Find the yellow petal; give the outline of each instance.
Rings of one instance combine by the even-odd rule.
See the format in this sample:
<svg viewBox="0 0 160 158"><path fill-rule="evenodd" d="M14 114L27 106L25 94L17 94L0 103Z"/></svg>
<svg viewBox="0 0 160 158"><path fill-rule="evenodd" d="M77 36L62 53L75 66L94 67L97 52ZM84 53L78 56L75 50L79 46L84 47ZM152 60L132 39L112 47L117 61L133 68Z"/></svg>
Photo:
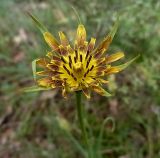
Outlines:
<svg viewBox="0 0 160 158"><path fill-rule="evenodd" d="M62 95L66 100L67 96L67 91L65 87L63 88L62 89Z"/></svg>
<svg viewBox="0 0 160 158"><path fill-rule="evenodd" d="M107 57L106 58L107 64L118 60L124 57L124 53L122 52L118 52L116 53L111 55Z"/></svg>
<svg viewBox="0 0 160 158"><path fill-rule="evenodd" d="M63 45L59 45L60 53L62 56L67 56L68 54L68 53L66 49Z"/></svg>
<svg viewBox="0 0 160 158"><path fill-rule="evenodd" d="M59 32L59 35L61 43L63 46L68 46L69 44L69 42L67 38L63 32Z"/></svg>
<svg viewBox="0 0 160 158"><path fill-rule="evenodd" d="M62 65L62 61L60 60L51 60L51 63L55 65L61 66Z"/></svg>
<svg viewBox="0 0 160 158"><path fill-rule="evenodd" d="M47 67L45 66L49 63L48 62L45 58L41 58L36 60L36 64L41 67Z"/></svg>
<svg viewBox="0 0 160 158"><path fill-rule="evenodd" d="M46 56L51 59L52 59L53 55L53 53L51 52L47 52Z"/></svg>
<svg viewBox="0 0 160 158"><path fill-rule="evenodd" d="M82 91L87 98L88 99L90 99L90 92L88 88L83 88Z"/></svg>
<svg viewBox="0 0 160 158"><path fill-rule="evenodd" d="M109 81L105 80L101 78L98 78L98 81L104 84L108 84Z"/></svg>
<svg viewBox="0 0 160 158"><path fill-rule="evenodd" d="M51 62L51 64L53 60L54 62L57 61L61 62L62 60L57 56L53 56Z"/></svg>
<svg viewBox="0 0 160 158"><path fill-rule="evenodd" d="M74 52L74 50L70 47L72 46L68 45L67 48L68 53L73 54Z"/></svg>
<svg viewBox="0 0 160 158"><path fill-rule="evenodd" d="M91 39L88 45L88 51L91 52L94 48L96 40L95 38L91 38Z"/></svg>
<svg viewBox="0 0 160 158"><path fill-rule="evenodd" d="M51 33L47 32L46 31L43 35L45 40L50 47L54 50L58 50L59 48L58 47L59 45L57 41Z"/></svg>
<svg viewBox="0 0 160 158"><path fill-rule="evenodd" d="M105 58L100 58L96 60L96 64L97 66L101 65L106 64L106 58L104 57Z"/></svg>
<svg viewBox="0 0 160 158"><path fill-rule="evenodd" d="M52 84L51 82L52 87L62 87L63 81L59 79L55 79L57 80L52 80Z"/></svg>
<svg viewBox="0 0 160 158"><path fill-rule="evenodd" d="M105 71L106 76L107 75L117 73L120 71L119 68L113 67L110 68Z"/></svg>
<svg viewBox="0 0 160 158"><path fill-rule="evenodd" d="M104 96L108 97L112 95L105 90L99 86L93 85L92 88L95 92L103 96Z"/></svg>
<svg viewBox="0 0 160 158"><path fill-rule="evenodd" d="M77 34L76 38L77 46L78 48L84 45L84 43L86 40L86 31L84 26L80 24L77 29Z"/></svg>
<svg viewBox="0 0 160 158"><path fill-rule="evenodd" d="M49 75L50 72L51 74L51 71L40 71L35 73L38 75L43 76Z"/></svg>
<svg viewBox="0 0 160 158"><path fill-rule="evenodd" d="M111 36L107 36L100 44L96 49L95 52L96 52L95 57L96 58L102 55L108 48L112 40Z"/></svg>
<svg viewBox="0 0 160 158"><path fill-rule="evenodd" d="M50 86L52 81L51 78L45 77L47 78L44 78L37 80L37 82L39 86L48 87Z"/></svg>
<svg viewBox="0 0 160 158"><path fill-rule="evenodd" d="M86 76L85 81L86 84L89 85L90 85L96 82L95 79L94 79L91 77Z"/></svg>
<svg viewBox="0 0 160 158"><path fill-rule="evenodd" d="M96 67L91 71L88 73L88 77L89 76L95 77L104 76L106 69L106 67L104 66L99 66L97 67Z"/></svg>
<svg viewBox="0 0 160 158"><path fill-rule="evenodd" d="M47 64L47 68L51 69L52 70L59 70L59 65L56 65L52 63L48 63L50 64Z"/></svg>

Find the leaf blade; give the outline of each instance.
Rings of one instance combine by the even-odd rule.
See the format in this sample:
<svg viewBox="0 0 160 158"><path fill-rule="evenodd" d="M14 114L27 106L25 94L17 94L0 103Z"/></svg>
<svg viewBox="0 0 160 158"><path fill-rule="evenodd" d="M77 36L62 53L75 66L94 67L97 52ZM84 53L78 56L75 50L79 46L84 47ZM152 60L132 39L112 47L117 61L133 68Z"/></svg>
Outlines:
<svg viewBox="0 0 160 158"><path fill-rule="evenodd" d="M108 35L111 36L112 40L113 39L118 29L119 23L119 17L117 17L116 21L113 26L111 30Z"/></svg>
<svg viewBox="0 0 160 158"><path fill-rule="evenodd" d="M21 91L26 92L34 92L46 90L50 90L51 88L42 87L38 86L33 86L25 88Z"/></svg>
<svg viewBox="0 0 160 158"><path fill-rule="evenodd" d="M42 34L45 34L43 33L47 32L47 28L33 15L31 13L27 12L28 14L34 22L37 27L38 27Z"/></svg>
<svg viewBox="0 0 160 158"><path fill-rule="evenodd" d="M32 71L34 80L36 81L36 71L37 73L36 69L36 65L37 59L36 59L32 61Z"/></svg>
<svg viewBox="0 0 160 158"><path fill-rule="evenodd" d="M139 53L138 55L129 61L123 64L116 66L113 67L116 68L120 71L124 70L126 68L131 64L137 59L141 56L140 55Z"/></svg>

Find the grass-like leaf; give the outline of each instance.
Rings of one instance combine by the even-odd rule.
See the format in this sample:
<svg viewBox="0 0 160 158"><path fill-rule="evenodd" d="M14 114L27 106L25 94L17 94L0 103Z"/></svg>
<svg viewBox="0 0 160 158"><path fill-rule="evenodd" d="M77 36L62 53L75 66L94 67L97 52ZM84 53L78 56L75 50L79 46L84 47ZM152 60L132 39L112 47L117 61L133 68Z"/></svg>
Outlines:
<svg viewBox="0 0 160 158"><path fill-rule="evenodd" d="M138 55L134 58L127 62L118 66L114 66L114 68L116 68L120 71L121 71L126 68L137 59L140 57L140 54Z"/></svg>
<svg viewBox="0 0 160 158"><path fill-rule="evenodd" d="M112 117L109 117L105 118L101 126L100 131L98 138L98 141L96 145L96 153L99 155L96 155L100 158L102 158L102 156L100 152L101 150L102 142L104 131L106 125L110 120L112 122L113 126L111 130L113 132L115 128L115 121Z"/></svg>
<svg viewBox="0 0 160 158"><path fill-rule="evenodd" d="M35 60L33 60L32 63L32 67L33 77L36 82L36 63L37 59Z"/></svg>
<svg viewBox="0 0 160 158"><path fill-rule="evenodd" d="M51 88L42 87L38 86L33 86L29 87L25 88L24 87L23 92L33 92L46 90L50 90Z"/></svg>
<svg viewBox="0 0 160 158"><path fill-rule="evenodd" d="M32 19L36 25L40 30L43 35L46 31L47 33L47 30L45 26L34 16L30 13L28 11L28 14Z"/></svg>
<svg viewBox="0 0 160 158"><path fill-rule="evenodd" d="M109 37L110 35L112 39L113 39L117 31L119 24L119 17L117 17L116 21L111 30L109 33Z"/></svg>

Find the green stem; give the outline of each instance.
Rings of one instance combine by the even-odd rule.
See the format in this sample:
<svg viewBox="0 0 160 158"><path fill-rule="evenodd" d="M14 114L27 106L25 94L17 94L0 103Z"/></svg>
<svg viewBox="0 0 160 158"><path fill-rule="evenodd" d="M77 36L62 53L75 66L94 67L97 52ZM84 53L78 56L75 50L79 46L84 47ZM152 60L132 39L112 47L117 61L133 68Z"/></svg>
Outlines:
<svg viewBox="0 0 160 158"><path fill-rule="evenodd" d="M91 158L90 147L88 140L88 138L84 123L84 115L85 117L83 107L81 103L81 96L82 92L81 91L77 91L76 94L77 108L77 113L80 127L82 132L82 137L83 135L84 142L87 148L88 152L88 158Z"/></svg>

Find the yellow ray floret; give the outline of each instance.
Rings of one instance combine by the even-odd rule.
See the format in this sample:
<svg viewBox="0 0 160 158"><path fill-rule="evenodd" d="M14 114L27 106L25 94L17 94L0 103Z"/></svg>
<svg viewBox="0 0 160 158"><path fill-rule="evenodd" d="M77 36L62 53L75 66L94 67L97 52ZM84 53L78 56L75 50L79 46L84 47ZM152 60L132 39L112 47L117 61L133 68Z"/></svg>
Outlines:
<svg viewBox="0 0 160 158"><path fill-rule="evenodd" d="M112 66L112 62L114 62L124 57L124 52L118 52L114 54L105 56L105 53L109 46L112 41L118 27L118 23L116 22L111 31L95 49L95 43L96 39L92 37L89 43L86 39L86 32L85 28L82 24L78 25L76 38L74 44L74 48L72 48L66 36L63 32L59 32L60 41L58 41L55 37L42 27L43 25L38 22L35 17L31 16L32 18L42 31L45 40L52 50L46 54L46 57L37 59L33 64L43 69L38 72L35 68L33 73L41 77L36 79L37 83L40 87L50 88L51 89L59 87L62 89L62 95L66 98L67 92L76 91L82 90L86 97L90 99L90 89L104 96L110 96L110 94L104 90L101 86L104 84L108 84L108 81L105 79L107 75L120 72L122 70L127 67L130 63L134 61L137 57L126 63L118 66Z"/></svg>

